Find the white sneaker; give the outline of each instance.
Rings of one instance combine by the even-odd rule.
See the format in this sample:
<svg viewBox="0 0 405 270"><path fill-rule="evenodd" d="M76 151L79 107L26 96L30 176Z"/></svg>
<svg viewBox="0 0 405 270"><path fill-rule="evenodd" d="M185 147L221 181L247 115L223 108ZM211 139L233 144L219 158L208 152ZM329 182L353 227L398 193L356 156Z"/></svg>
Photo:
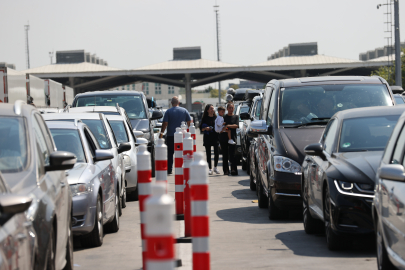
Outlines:
<svg viewBox="0 0 405 270"><path fill-rule="evenodd" d="M216 168L215 166L213 171L217 174L220 174L219 169L218 171L217 166Z"/></svg>
<svg viewBox="0 0 405 270"><path fill-rule="evenodd" d="M236 144L231 138L228 142L228 144L236 145L234 144Z"/></svg>
<svg viewBox="0 0 405 270"><path fill-rule="evenodd" d="M209 170L209 175L212 175L213 174L213 170Z"/></svg>

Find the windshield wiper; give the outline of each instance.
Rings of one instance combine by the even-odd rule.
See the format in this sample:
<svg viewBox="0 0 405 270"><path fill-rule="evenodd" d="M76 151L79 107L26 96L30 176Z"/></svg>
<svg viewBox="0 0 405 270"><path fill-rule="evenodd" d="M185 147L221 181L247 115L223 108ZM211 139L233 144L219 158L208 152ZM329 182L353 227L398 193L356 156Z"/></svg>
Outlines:
<svg viewBox="0 0 405 270"><path fill-rule="evenodd" d="M329 121L315 121L317 122L312 122L304 123L296 125L292 125L284 126L286 128L297 128L305 126L318 125L327 125Z"/></svg>
<svg viewBox="0 0 405 270"><path fill-rule="evenodd" d="M322 117L318 118L311 118L311 122L313 120L330 120L330 117Z"/></svg>

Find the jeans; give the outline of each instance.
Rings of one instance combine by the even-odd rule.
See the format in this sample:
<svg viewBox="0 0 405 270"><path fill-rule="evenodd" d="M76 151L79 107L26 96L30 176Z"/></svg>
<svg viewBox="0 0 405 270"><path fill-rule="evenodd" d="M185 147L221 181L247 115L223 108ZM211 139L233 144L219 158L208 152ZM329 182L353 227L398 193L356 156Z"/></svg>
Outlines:
<svg viewBox="0 0 405 270"><path fill-rule="evenodd" d="M165 142L165 143L167 146L167 151L168 157L167 155L168 166L167 168L168 172L172 172L173 165L174 147L174 136L167 136Z"/></svg>
<svg viewBox="0 0 405 270"><path fill-rule="evenodd" d="M218 163L219 156L218 145L213 145L215 146L205 146L206 152L207 163L208 163L210 171L212 169L211 160L211 147L214 147L214 167L217 167Z"/></svg>

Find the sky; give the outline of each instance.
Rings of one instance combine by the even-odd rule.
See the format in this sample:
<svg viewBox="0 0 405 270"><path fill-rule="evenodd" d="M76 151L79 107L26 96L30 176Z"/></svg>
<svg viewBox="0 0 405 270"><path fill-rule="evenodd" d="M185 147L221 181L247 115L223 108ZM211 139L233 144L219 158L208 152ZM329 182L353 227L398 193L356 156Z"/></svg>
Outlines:
<svg viewBox="0 0 405 270"><path fill-rule="evenodd" d="M83 49L107 61L109 66L125 69L132 69L173 59L173 47L201 46L202 58L216 61L216 34L214 6L215 0L116 0L112 1L100 0L96 1L80 0L59 1L49 0L3 0L0 4L0 36L0 62L15 63L17 71L26 69L25 43L24 25L29 21L29 44L31 68L48 65L50 61L49 52L61 50L74 50ZM377 9L377 5L388 0L344 0L334 1L326 0L217 0L219 6L220 22L221 61L234 64L250 65L266 61L268 56L291 43L318 42L318 54L353 59L358 59L358 54L386 45L384 29L384 18L385 7ZM405 1L400 2L400 13L401 41L405 41Z"/></svg>

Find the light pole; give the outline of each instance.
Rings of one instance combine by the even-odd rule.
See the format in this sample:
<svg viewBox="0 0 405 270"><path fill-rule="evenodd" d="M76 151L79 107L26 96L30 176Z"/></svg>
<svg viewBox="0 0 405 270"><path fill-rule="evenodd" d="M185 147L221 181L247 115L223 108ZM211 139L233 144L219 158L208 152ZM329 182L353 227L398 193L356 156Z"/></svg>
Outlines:
<svg viewBox="0 0 405 270"><path fill-rule="evenodd" d="M402 83L401 60L401 50L400 39L399 18L399 0L394 0L394 15L395 45L395 84L402 87Z"/></svg>

